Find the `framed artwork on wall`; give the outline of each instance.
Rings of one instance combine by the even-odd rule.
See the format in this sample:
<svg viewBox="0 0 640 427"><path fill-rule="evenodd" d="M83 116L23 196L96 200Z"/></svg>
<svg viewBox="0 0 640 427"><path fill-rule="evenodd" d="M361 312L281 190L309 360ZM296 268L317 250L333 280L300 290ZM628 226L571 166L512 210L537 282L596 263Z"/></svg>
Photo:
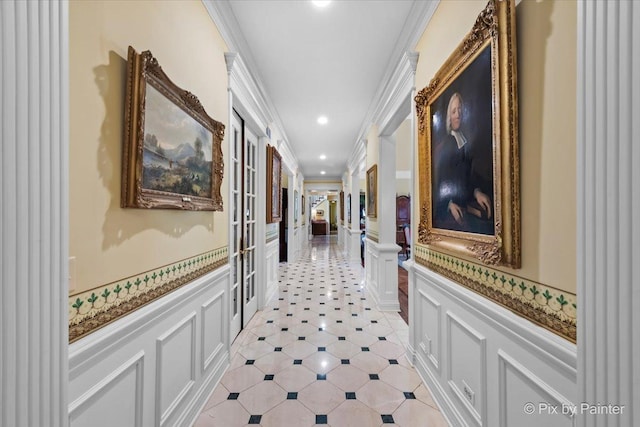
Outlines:
<svg viewBox="0 0 640 427"><path fill-rule="evenodd" d="M281 176L282 162L281 157L276 148L270 145L267 145L266 156L266 192L267 196L266 205L267 212L266 213L266 223L274 223L282 221L282 209Z"/></svg>
<svg viewBox="0 0 640 427"><path fill-rule="evenodd" d="M366 186L367 190L366 197L366 205L367 207L366 212L368 217L373 218L377 218L377 164L372 166L367 170L366 177Z"/></svg>
<svg viewBox="0 0 640 427"><path fill-rule="evenodd" d="M348 194L347 197L347 220L348 224L351 224L351 194Z"/></svg>
<svg viewBox="0 0 640 427"><path fill-rule="evenodd" d="M345 208L344 201L344 191L340 191L339 195L340 207L340 220L343 221L344 221L344 212Z"/></svg>
<svg viewBox="0 0 640 427"><path fill-rule="evenodd" d="M124 135L122 165L121 208L143 208L222 211L223 203L220 191L224 168L221 144L224 137L225 126L208 115L195 95L176 86L165 73L149 50L139 54L130 46L128 52Z"/></svg>
<svg viewBox="0 0 640 427"><path fill-rule="evenodd" d="M450 56L431 81L416 97L418 121L420 214L418 242L433 248L476 259L487 265L503 265L515 268L520 268L520 213L518 127L515 37L515 5L512 0L502 1L491 0L478 17L471 31Z"/></svg>

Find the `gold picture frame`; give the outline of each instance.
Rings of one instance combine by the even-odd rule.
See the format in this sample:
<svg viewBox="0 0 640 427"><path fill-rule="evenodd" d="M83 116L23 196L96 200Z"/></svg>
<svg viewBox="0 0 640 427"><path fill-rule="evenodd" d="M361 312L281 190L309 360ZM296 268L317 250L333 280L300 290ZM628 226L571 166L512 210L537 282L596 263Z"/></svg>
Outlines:
<svg viewBox="0 0 640 427"><path fill-rule="evenodd" d="M378 183L377 176L377 163L368 169L366 175L366 184L367 192L366 196L367 216L371 218L377 218L377 187Z"/></svg>
<svg viewBox="0 0 640 427"><path fill-rule="evenodd" d="M521 262L520 229L520 198L515 26L515 2L511 0L491 0L478 17L473 28L450 56L431 81L415 98L418 122L420 214L417 243L458 256L475 259L487 265L502 265L519 269Z"/></svg>
<svg viewBox="0 0 640 427"><path fill-rule="evenodd" d="M128 52L124 134L122 162L121 208L169 209L223 211L221 189L224 167L221 144L224 137L225 126L209 116L196 96L174 84L165 73L149 50L138 54L130 45Z"/></svg>
<svg viewBox="0 0 640 427"><path fill-rule="evenodd" d="M274 223L282 221L282 208L281 179L282 161L281 156L275 147L267 144L266 158L267 169L266 176L266 188L268 196L266 202L267 217L266 220L267 223Z"/></svg>

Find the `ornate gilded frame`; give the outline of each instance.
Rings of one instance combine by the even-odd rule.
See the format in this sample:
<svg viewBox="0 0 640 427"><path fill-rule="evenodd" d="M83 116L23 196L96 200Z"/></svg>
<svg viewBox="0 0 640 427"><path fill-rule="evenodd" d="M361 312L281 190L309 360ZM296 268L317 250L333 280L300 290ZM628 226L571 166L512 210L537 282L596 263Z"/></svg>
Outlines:
<svg viewBox="0 0 640 427"><path fill-rule="evenodd" d="M344 222L344 213L346 206L345 208L344 201L344 191L340 191L339 195L340 207L340 220Z"/></svg>
<svg viewBox="0 0 640 427"><path fill-rule="evenodd" d="M367 216L371 218L377 218L377 194L378 190L377 169L377 163L368 169L366 175L367 195L366 193Z"/></svg>
<svg viewBox="0 0 640 427"><path fill-rule="evenodd" d="M266 202L267 216L266 223L274 223L282 221L281 206L282 202L281 185L281 181L282 159L276 148L270 145L267 145L266 160L267 167L266 176L266 187L268 196Z"/></svg>
<svg viewBox="0 0 640 427"><path fill-rule="evenodd" d="M121 207L126 208L142 208L223 211L221 190L224 168L221 144L224 137L225 126L208 115L195 95L174 85L149 50L138 54L130 45L128 53L124 137L122 163L122 178ZM162 132L161 126L151 129L152 123L162 123L158 118L162 114L186 124L192 133L203 136L204 141L198 137L193 142L171 139L166 131L164 135L166 147L150 132L151 142L145 140L145 130ZM153 101L147 106L148 97L152 97ZM149 130L144 126L148 120ZM185 146L180 153L179 146ZM190 146L194 153L187 150Z"/></svg>
<svg viewBox="0 0 640 427"><path fill-rule="evenodd" d="M458 256L475 259L487 265L503 265L518 269L521 264L518 125L515 26L515 4L513 0L490 0L486 7L479 15L472 29L436 74L428 86L422 89L415 98L418 119L420 219L418 231L418 243ZM447 187L432 177L445 175L449 169L436 169L446 163L433 154L443 145L433 140L437 129L442 134L442 108L435 110L435 105L448 105L444 112L448 119L451 115L452 94L447 104L442 101L457 88L463 85L475 69L488 71L477 64L490 64L490 76L486 80L490 86L490 109L491 155L485 155L484 160L491 158L491 165L485 162L485 170L492 170L493 214L487 218L482 218L482 213L476 216L486 222L493 216L493 226L490 233L472 232L458 229L433 226L436 219L443 224L442 207L448 196ZM434 182L438 187L438 199L434 199ZM490 55L489 61L480 62L481 54L483 59ZM474 111L483 111L483 116L489 113L479 107ZM446 138L453 138L448 128ZM467 212L472 212L470 205L466 205ZM490 126L484 122L484 128Z"/></svg>

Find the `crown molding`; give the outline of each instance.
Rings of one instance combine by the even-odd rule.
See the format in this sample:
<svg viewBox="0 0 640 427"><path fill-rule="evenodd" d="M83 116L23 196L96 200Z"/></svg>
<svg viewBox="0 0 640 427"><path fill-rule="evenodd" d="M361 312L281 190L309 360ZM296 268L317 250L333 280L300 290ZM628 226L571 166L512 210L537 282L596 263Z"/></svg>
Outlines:
<svg viewBox="0 0 640 427"><path fill-rule="evenodd" d="M377 114L385 104L385 99L384 95L391 93L389 86L394 87L394 75L397 71L401 71L405 56L414 70L417 63L417 57L413 58L408 52L412 51L422 35L438 5L441 0L418 1L414 2L402 32L399 37L394 49L387 68L376 93L371 103L367 114L358 134L358 140L365 138L372 124L380 114Z"/></svg>
<svg viewBox="0 0 640 427"><path fill-rule="evenodd" d="M227 0L201 0L224 41L230 51L241 55L247 75L253 83L254 88L256 89L255 94L259 96L263 104L261 109L268 113L264 114L272 120L266 125L273 123L283 138L282 144L286 145L287 149L290 151L293 164L297 170L298 165L298 161L288 141L289 140L279 115L269 96L264 89L265 87L260 76L249 45L240 29L240 26L233 12L230 2Z"/></svg>

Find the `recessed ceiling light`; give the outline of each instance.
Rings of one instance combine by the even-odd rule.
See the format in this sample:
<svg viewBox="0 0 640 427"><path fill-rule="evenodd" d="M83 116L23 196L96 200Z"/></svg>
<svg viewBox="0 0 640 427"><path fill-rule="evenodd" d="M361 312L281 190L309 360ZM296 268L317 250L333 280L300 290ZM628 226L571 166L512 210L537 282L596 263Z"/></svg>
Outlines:
<svg viewBox="0 0 640 427"><path fill-rule="evenodd" d="M324 171L319 172L322 174L320 175L323 175L327 173Z"/></svg>
<svg viewBox="0 0 640 427"><path fill-rule="evenodd" d="M323 8L329 5L330 1L331 0L312 0L312 2L316 7Z"/></svg>
<svg viewBox="0 0 640 427"><path fill-rule="evenodd" d="M329 123L328 122L328 118L325 116L320 116L319 118L318 116L317 122L322 125Z"/></svg>
<svg viewBox="0 0 640 427"><path fill-rule="evenodd" d="M322 154L318 157L322 160L324 160L328 157L324 154Z"/></svg>

